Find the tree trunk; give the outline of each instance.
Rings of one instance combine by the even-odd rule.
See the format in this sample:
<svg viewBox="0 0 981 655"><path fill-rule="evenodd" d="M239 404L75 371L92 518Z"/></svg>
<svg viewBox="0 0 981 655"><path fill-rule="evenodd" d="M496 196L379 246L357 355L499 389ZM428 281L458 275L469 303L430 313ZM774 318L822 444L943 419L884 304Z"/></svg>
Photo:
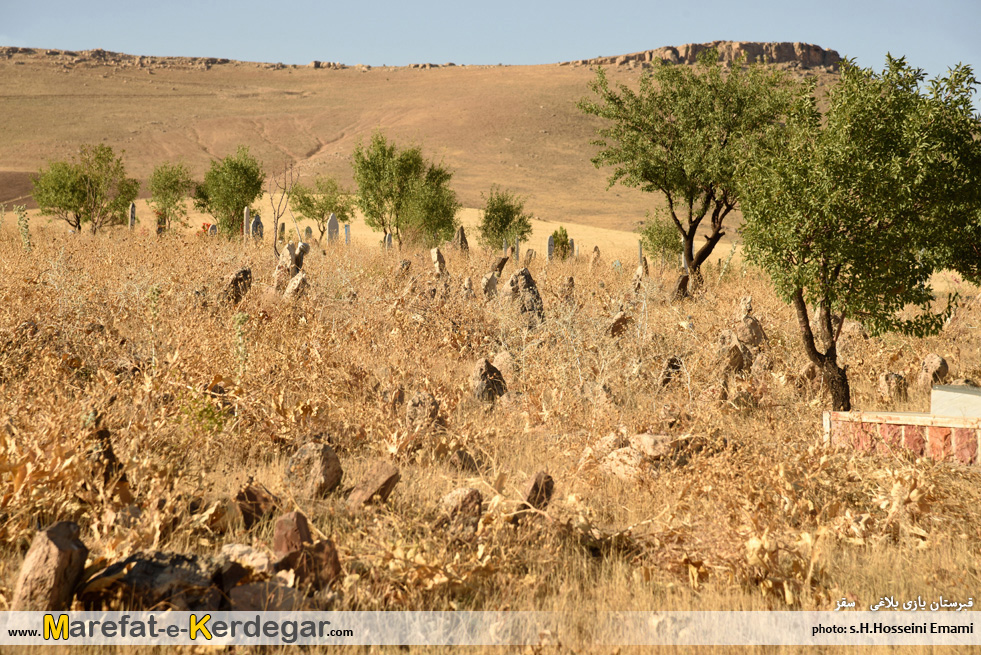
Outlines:
<svg viewBox="0 0 981 655"><path fill-rule="evenodd" d="M850 391L846 369L837 366L836 362L829 358L823 362L821 369L822 373L830 388L832 399L832 411L851 411L850 396Z"/></svg>

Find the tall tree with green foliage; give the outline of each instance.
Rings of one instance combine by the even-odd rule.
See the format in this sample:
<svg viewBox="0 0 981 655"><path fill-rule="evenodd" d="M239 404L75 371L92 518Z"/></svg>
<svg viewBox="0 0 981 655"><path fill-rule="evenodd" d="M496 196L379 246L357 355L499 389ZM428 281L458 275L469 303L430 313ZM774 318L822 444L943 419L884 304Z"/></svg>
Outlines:
<svg viewBox="0 0 981 655"><path fill-rule="evenodd" d="M700 281L700 268L725 234L724 221L737 206L740 197L735 168L745 150L753 146L765 129L782 118L789 108L794 84L785 73L757 64L745 66L738 62L726 71L719 63L716 49L701 52L694 67L655 62L651 71L642 76L636 91L623 84L612 85L601 68L590 87L599 100L584 98L579 103L580 110L607 121L594 144L602 148L592 160L597 167L608 166L614 168L608 184L618 183L664 196L669 214L682 239L684 257L694 282ZM706 242L696 250L696 232L707 221Z"/></svg>
<svg viewBox="0 0 981 655"><path fill-rule="evenodd" d="M530 222L531 214L524 212L524 200L508 190L501 190L494 185L490 191L486 199L481 222L479 226L480 240L484 245L496 249L500 247L502 242L513 243L515 239L524 240L533 230Z"/></svg>
<svg viewBox="0 0 981 655"><path fill-rule="evenodd" d="M981 234L981 125L972 110L972 92L977 83L970 68L962 65L923 86L924 72L890 56L881 74L844 61L838 83L831 89L826 114L821 116L811 95L800 95L786 125L774 128L770 142L749 155L746 162L742 207L746 222L742 231L749 261L762 267L771 277L780 296L794 307L807 357L821 370L831 389L833 410L851 409L847 370L838 363L837 345L844 318L859 319L872 335L891 331L918 336L938 333L952 310L952 298L938 305L930 281L934 271L947 267L976 277L978 260L957 260L966 236ZM817 307L821 331L832 336L824 352L815 341L809 307ZM831 317L834 313L843 319L835 328Z"/></svg>
<svg viewBox="0 0 981 655"><path fill-rule="evenodd" d="M186 226L187 211L186 202L188 198L194 190L195 184L186 165L182 162L174 163L164 162L154 168L149 179L150 203L154 208L158 216L158 225L169 230L175 224Z"/></svg>
<svg viewBox="0 0 981 655"><path fill-rule="evenodd" d="M359 143L353 154L354 177L358 187L358 206L364 215L366 224L373 229L382 231L384 235L392 234L401 246L406 229L428 241L438 239L447 232L447 225L454 225L448 230L451 237L456 224L455 214L459 206L449 184L452 174L442 166L425 160L419 147L400 149L393 143L389 143L381 133L374 133L367 148Z"/></svg>
<svg viewBox="0 0 981 655"><path fill-rule="evenodd" d="M220 160L212 160L211 165L202 183L197 185L194 195L195 207L212 215L216 220L219 232L229 238L241 234L242 230L244 209L249 206L262 195L265 175L258 160L250 154L248 146L238 146L237 152Z"/></svg>
<svg viewBox="0 0 981 655"><path fill-rule="evenodd" d="M33 184L33 196L43 214L64 220L77 232L85 224L89 225L93 233L108 225L123 225L127 223L129 206L136 198L139 192L140 184L138 180L126 177L125 167L121 157L117 157L112 148L104 144L92 145L87 144L80 147L78 154L72 161L54 161L32 178Z"/></svg>
<svg viewBox="0 0 981 655"><path fill-rule="evenodd" d="M316 177L312 188L298 183L293 187L290 202L293 208L303 217L316 223L322 241L327 230L327 224L332 212L340 223L348 223L354 216L355 197L348 190L344 189L334 177L323 175Z"/></svg>

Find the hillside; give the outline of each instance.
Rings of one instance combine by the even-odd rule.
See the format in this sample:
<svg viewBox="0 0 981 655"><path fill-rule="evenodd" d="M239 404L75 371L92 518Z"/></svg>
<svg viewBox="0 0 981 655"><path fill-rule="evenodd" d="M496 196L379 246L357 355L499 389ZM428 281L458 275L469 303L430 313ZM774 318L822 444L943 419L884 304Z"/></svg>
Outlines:
<svg viewBox="0 0 981 655"><path fill-rule="evenodd" d="M250 145L270 172L288 161L298 164L304 178L324 171L351 182L349 156L357 143L379 129L399 143L416 143L455 171L454 184L465 206L476 207L492 183L508 187L527 197L527 207L542 219L632 231L655 200L645 194L620 187L606 190L607 171L597 169L589 162L595 148L589 144L599 123L576 109L598 64L608 66L614 79L632 83L654 58L688 63L705 43L617 56L533 66L470 66L421 64L405 67L370 67L318 62L303 67L208 58L163 58L121 54L98 50L79 52L0 47L0 93L5 109L0 131L0 202L24 201L30 193L29 175L51 159L68 157L81 142L104 142L124 152L129 172L144 179L160 161L182 159L200 176L212 158L225 156L241 143ZM756 44L716 42L724 59L746 54L816 79L823 89L834 79L837 53L806 44Z"/></svg>

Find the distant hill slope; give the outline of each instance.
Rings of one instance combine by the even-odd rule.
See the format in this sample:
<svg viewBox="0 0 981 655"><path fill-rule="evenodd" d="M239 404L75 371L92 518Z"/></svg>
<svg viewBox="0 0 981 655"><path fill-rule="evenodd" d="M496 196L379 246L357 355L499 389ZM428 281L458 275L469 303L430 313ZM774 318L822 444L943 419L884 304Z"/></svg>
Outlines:
<svg viewBox="0 0 981 655"><path fill-rule="evenodd" d="M79 52L0 47L0 96L4 108L0 131L0 202L23 201L30 188L29 176L52 158L68 158L79 144L104 142L124 152L129 173L145 179L157 163L182 159L200 177L213 157L221 157L246 143L271 173L288 161L296 164L304 178L328 172L351 184L350 156L355 145L379 129L400 144L417 144L455 171L453 183L466 206L477 207L493 183L525 195L528 209L544 220L631 230L658 201L648 194L620 187L607 189L608 170L598 170L589 162L596 149L590 143L601 123L576 109L595 74L589 66L609 63L612 78L634 85L642 69L657 57L687 63L705 43L572 63L529 66L468 66L421 64L405 67L373 67L316 62L303 67L208 58L171 58L130 55L98 50ZM835 78L836 52L799 44L755 44L720 42L723 57L759 53L826 88Z"/></svg>

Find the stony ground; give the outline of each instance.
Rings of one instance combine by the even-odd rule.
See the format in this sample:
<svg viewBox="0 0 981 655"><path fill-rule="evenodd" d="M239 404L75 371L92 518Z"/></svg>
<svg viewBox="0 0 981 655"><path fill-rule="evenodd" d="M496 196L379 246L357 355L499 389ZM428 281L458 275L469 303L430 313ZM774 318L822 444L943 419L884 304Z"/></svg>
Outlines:
<svg viewBox="0 0 981 655"><path fill-rule="evenodd" d="M707 269L705 289L689 300L669 301L676 272L656 264L636 285L632 267L616 270L609 259L527 263L527 275L506 261L492 299L484 296L485 279L500 254L443 248L445 275L437 275L429 251L391 252L365 247L312 250L303 261L304 284L283 298L293 270L280 273L270 248L194 237L113 234L68 236L41 226L27 254L12 229L0 233L0 609L10 609L21 564L40 526L72 520L88 552L73 606L118 605L119 584L151 606L269 602L337 609L537 609L562 611L620 609L832 609L842 596L867 604L888 593L904 597L973 597L978 587L978 474L973 466L913 459L901 453L859 454L822 445L821 413L830 403L818 380L809 379L793 315L757 273L740 265ZM975 334L981 312L972 287L944 277L944 287L962 292L962 305L942 335L933 338L873 337L852 326L841 344L856 408L927 411L929 391L916 383L922 360L932 352L946 358L952 377L981 378ZM153 591L164 575L200 576L232 568L220 590L163 597ZM881 397L879 375L901 373L910 384L907 399ZM248 267L252 282L229 290L229 276ZM129 557L139 575L112 576Z"/></svg>

